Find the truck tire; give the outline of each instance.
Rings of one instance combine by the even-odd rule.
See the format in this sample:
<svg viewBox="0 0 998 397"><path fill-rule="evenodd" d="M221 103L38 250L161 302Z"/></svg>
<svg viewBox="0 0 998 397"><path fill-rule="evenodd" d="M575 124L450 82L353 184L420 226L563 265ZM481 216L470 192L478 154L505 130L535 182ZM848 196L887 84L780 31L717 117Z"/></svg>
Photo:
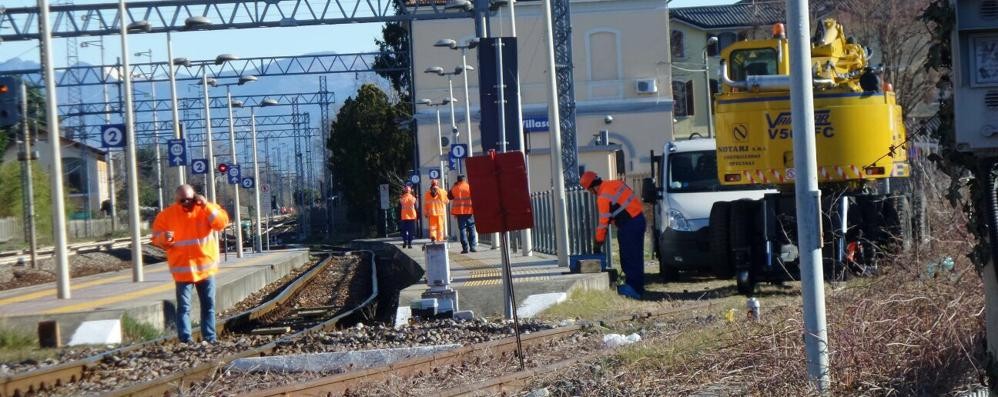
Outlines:
<svg viewBox="0 0 998 397"><path fill-rule="evenodd" d="M729 231L730 269L736 280L737 289L740 294L748 296L754 293L757 281L757 276L753 264L752 236L751 227L754 223L754 210L760 202L748 200L741 200L730 203Z"/></svg>
<svg viewBox="0 0 998 397"><path fill-rule="evenodd" d="M730 279L734 274L734 269L731 263L730 252L730 216L731 202L717 202L712 206L709 218L710 258L710 269L714 276L720 279Z"/></svg>
<svg viewBox="0 0 998 397"><path fill-rule="evenodd" d="M739 294L747 296L751 296L754 294L756 287L756 282L753 280L751 272L747 269L744 269L737 272L736 278L736 282L737 290Z"/></svg>
<svg viewBox="0 0 998 397"><path fill-rule="evenodd" d="M666 263L664 259L660 257L659 260L659 266L660 278L663 283L673 282L678 281L679 277L679 271L677 268Z"/></svg>
<svg viewBox="0 0 998 397"><path fill-rule="evenodd" d="M914 219L911 201L907 195L901 195L890 198L894 208L894 212L897 216L898 232L897 238L900 239L898 246L905 252L909 251L912 248L914 239Z"/></svg>

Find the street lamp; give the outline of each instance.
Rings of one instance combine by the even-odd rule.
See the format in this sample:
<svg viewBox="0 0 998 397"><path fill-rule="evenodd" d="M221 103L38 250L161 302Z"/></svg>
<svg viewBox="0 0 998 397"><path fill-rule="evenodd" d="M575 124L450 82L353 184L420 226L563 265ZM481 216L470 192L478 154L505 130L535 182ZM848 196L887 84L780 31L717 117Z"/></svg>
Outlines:
<svg viewBox="0 0 998 397"><path fill-rule="evenodd" d="M112 231L117 229L117 201L115 196L114 169L114 163L113 152L109 148L106 152L107 174L108 184L110 193L109 198L111 227ZM105 71L103 71L101 76L104 107L104 124L111 124L111 111L108 88L105 79ZM84 41L80 43L80 48L100 47L100 61L101 65L106 65L105 58L105 48L103 35L97 40Z"/></svg>
<svg viewBox="0 0 998 397"><path fill-rule="evenodd" d="M215 162L213 148L211 125L210 100L208 89L209 86L214 87L218 84L214 78L208 77L207 69L202 74L201 84L199 84L202 88L204 107L206 154L208 165L208 171L205 175L205 183L209 201L217 203L216 187L214 178ZM190 67L194 65L189 59L181 57L176 58L171 61L174 65L182 65L186 67ZM230 54L224 54L217 56L214 62L217 63L219 59L223 59L225 62L229 61L238 60L239 58ZM205 65L209 62L200 62L199 65Z"/></svg>
<svg viewBox="0 0 998 397"><path fill-rule="evenodd" d="M446 174L443 172L446 166L445 165L443 149L443 144L442 127L439 107L452 104L456 99L452 98L444 98L439 101L441 102L435 102L425 97L416 103L434 108L436 112L437 126L437 140L438 154L440 158L441 182L441 186L446 186Z"/></svg>
<svg viewBox="0 0 998 397"><path fill-rule="evenodd" d="M153 132L154 153L156 165L156 171L158 198L158 206L160 212L164 207L164 194L162 166L159 137L158 132L158 112L156 108L156 83L152 81L154 76L147 75L143 76L151 85L151 92L148 94L154 105L153 106L152 118ZM151 49L134 53L135 57L146 56L151 64L153 61L153 54Z"/></svg>
<svg viewBox="0 0 998 397"><path fill-rule="evenodd" d="M148 21L134 21L126 26L124 22L126 14L125 0L118 0L118 13L121 17L119 22L120 32L123 81L125 116L126 169L128 196L128 209L129 227L131 238L131 249L133 273L133 282L144 282L142 248L140 224L140 208L138 186L138 174L136 152L137 143L135 139L132 88L132 81L129 64L129 56L127 35L131 33L148 32L150 28ZM52 195L61 196L61 191L54 191ZM60 211L62 208L53 208L53 211Z"/></svg>
<svg viewBox="0 0 998 397"><path fill-rule="evenodd" d="M216 82L211 86L216 87L226 87L226 98L228 115L229 137L230 148L232 160L231 164L234 166L238 165L233 114L233 102L230 87L234 85L243 85L247 83L257 81L257 76L240 76L237 82L220 84ZM234 200L233 211L235 215L235 220L236 254L237 258L243 258L243 247L241 221L240 198L239 192L240 184L234 185ZM216 58L216 64L224 63L223 55L233 57L230 55L224 54ZM205 105L209 106L207 99Z"/></svg>
<svg viewBox="0 0 998 397"><path fill-rule="evenodd" d="M255 120L255 108L260 107L279 106L279 101L265 97L257 106L245 106L242 102L236 101L230 101L232 106L241 108L246 107L250 108L251 114L251 138L254 180L254 196L256 212L254 216L255 220L256 232L254 236L254 251L258 253L263 251L262 237L261 218L260 214L261 208L259 167L257 143L257 136Z"/></svg>
<svg viewBox="0 0 998 397"><path fill-rule="evenodd" d="M442 39L437 41L434 45L436 47L444 47L461 51L462 63L461 67L465 71L472 71L475 69L467 64L467 50L478 47L479 41L477 38L468 41L462 45L458 45L456 41L452 39ZM467 73L461 73L463 77L464 89L465 113L465 119L468 150L468 157L473 156L473 152L472 131L470 113L470 101L468 77ZM451 89L451 95L453 98L453 93Z"/></svg>
<svg viewBox="0 0 998 397"><path fill-rule="evenodd" d="M712 97L710 81L710 68L708 56L708 49L711 45L715 45L719 42L717 36L712 36L708 38L707 43L704 47L702 52L703 56L705 85L707 102L708 134L708 138L714 138L714 129L712 103Z"/></svg>
<svg viewBox="0 0 998 397"><path fill-rule="evenodd" d="M454 68L453 71L446 71L443 67L437 66L431 67L424 70L424 73L431 74L435 74L443 77L447 77L449 89L449 98L453 98L453 85L452 80L453 76L463 74L463 71L466 70L466 66L459 66ZM450 105L451 131L456 137L460 135L456 126L455 113L455 104L456 100L451 100L449 104ZM467 92L466 94L466 101L467 99Z"/></svg>

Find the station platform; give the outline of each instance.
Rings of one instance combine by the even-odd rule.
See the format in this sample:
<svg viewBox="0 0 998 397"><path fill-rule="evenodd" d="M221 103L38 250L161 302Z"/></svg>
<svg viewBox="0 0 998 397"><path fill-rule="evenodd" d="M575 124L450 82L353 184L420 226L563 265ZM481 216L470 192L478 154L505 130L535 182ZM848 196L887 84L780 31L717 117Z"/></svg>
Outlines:
<svg viewBox="0 0 998 397"><path fill-rule="evenodd" d="M503 312L502 300L501 253L500 249L490 249L489 245L480 243L477 252L461 253L461 245L457 242L449 242L448 247L451 269L452 283L451 287L458 291L459 310L473 310L476 316L502 316ZM567 267L559 267L555 256L534 252L532 256L524 256L519 252L510 252L510 259L513 276L514 292L518 306L531 295L560 292L569 293L577 289L610 289L608 273L571 274ZM425 257L422 247L430 242L427 240L414 240L412 249L401 249L401 240L382 240L396 247L426 270ZM421 295L427 288L424 280L401 291L399 298L399 305L404 306L415 300L420 299Z"/></svg>
<svg viewBox="0 0 998 397"><path fill-rule="evenodd" d="M0 291L0 326L35 333L38 321L55 320L59 323L61 337L65 343L82 321L96 320L119 319L126 314L134 320L162 329L172 324L175 307L175 285L166 263L147 264L144 268L144 281L139 283L132 282L132 270L106 273L71 279L71 299L61 300L57 298L56 283L49 283L4 291ZM216 312L222 312L268 284L285 276L293 269L307 262L309 258L308 249L294 249L259 253L245 253L243 258L238 259L231 252L221 263L216 279ZM192 308L192 319L198 319L198 304Z"/></svg>

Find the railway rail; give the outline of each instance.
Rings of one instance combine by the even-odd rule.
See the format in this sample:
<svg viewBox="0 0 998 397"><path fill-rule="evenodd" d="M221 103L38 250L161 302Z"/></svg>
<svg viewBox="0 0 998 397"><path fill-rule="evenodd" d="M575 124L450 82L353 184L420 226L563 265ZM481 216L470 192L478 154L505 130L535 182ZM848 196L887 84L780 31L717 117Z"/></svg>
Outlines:
<svg viewBox="0 0 998 397"><path fill-rule="evenodd" d="M374 253L369 251L329 252L324 259L285 288L280 294L251 310L228 318L220 322L218 329L220 340L226 339L237 353L223 355L219 357L204 357L204 362L200 365L170 374L165 374L151 381L136 384L113 392L114 395L143 395L162 394L181 386L186 382L210 375L218 366L240 357L266 355L284 341L305 335L311 332L336 328L340 322L375 301L377 294L377 278ZM359 256L363 265L369 265L371 278L370 291L360 303L336 310L335 315L317 324L292 334L280 336L245 336L238 331L245 327L247 318L259 319L282 308L289 298L304 291L310 280L334 263L338 263L335 257ZM121 359L142 351L153 352L148 354L166 354L171 351L182 351L192 354L209 354L223 349L213 346L186 346L179 344L175 337L169 337L100 353L80 360L3 377L0 386L0 397L22 396L41 391L51 394L76 394L72 391L60 391L59 387L68 387L98 373L100 369L110 366L127 366L128 360Z"/></svg>
<svg viewBox="0 0 998 397"><path fill-rule="evenodd" d="M131 238L118 238L107 240L77 243L68 245L67 252L69 256L79 254L102 251L108 251L130 247L131 242ZM25 249L0 252L0 265L12 265L30 262L30 254L29 250ZM36 259L41 260L48 259L54 257L54 246L40 248L36 253ZM151 236L146 236L141 239L142 244L149 244L151 240Z"/></svg>

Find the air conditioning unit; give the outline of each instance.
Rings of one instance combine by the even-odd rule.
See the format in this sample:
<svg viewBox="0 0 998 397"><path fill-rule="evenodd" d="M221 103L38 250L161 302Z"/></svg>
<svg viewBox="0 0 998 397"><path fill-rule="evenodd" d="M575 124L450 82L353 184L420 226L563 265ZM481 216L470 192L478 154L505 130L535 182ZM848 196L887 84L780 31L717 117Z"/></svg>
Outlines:
<svg viewBox="0 0 998 397"><path fill-rule="evenodd" d="M656 79L640 79L635 81L635 88L637 93L642 94L654 94L658 92L657 83Z"/></svg>

